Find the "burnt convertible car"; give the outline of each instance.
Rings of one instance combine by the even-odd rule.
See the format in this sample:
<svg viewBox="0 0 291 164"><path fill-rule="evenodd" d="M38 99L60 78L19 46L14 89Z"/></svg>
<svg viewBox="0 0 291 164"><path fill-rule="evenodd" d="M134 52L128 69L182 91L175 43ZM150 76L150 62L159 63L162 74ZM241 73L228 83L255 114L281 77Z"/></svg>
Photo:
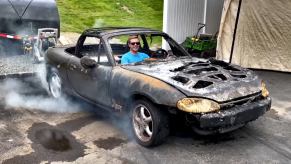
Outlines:
<svg viewBox="0 0 291 164"><path fill-rule="evenodd" d="M192 57L177 43L165 33L145 28L107 28L88 29L82 33L75 47L60 47L50 48L46 55L47 81L49 85L50 92L53 97L58 98L65 94L73 95L106 109L126 114L129 118L133 133L138 143L144 146L152 146L160 144L169 135L169 116L181 116L192 128L196 132L203 135L228 132L240 127L264 114L271 107L271 99L264 83L250 70L215 59L203 59ZM127 41L128 35L138 35L141 43L139 51L149 54L150 58L142 62L124 65L119 64L121 56L128 51Z"/></svg>

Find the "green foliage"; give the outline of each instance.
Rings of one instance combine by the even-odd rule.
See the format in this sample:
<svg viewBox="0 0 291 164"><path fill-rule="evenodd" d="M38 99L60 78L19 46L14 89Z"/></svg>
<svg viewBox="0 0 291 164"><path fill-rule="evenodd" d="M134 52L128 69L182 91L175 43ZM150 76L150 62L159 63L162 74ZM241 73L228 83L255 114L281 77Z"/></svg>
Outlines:
<svg viewBox="0 0 291 164"><path fill-rule="evenodd" d="M79 0L57 0L57 2L61 19L61 31L68 32L81 32L85 29L93 27L114 26L148 27L160 30L162 30L163 8L163 0L87 0L83 1Z"/></svg>
<svg viewBox="0 0 291 164"><path fill-rule="evenodd" d="M183 47L187 49L187 50L191 52L192 51L198 51L202 52L205 51L210 50L216 47L216 39L206 39L206 40L194 38L195 37L187 37L185 41L182 44Z"/></svg>

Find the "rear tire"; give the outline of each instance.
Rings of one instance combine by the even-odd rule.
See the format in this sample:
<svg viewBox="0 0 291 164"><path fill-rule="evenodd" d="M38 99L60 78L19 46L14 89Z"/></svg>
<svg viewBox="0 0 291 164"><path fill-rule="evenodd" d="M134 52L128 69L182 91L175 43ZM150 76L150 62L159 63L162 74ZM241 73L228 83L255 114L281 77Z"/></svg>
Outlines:
<svg viewBox="0 0 291 164"><path fill-rule="evenodd" d="M169 124L168 115L157 108L158 107L151 102L147 100L142 99L140 100L136 100L131 107L130 117L133 134L137 142L141 145L147 147L156 146L162 143L166 138L169 134Z"/></svg>
<svg viewBox="0 0 291 164"><path fill-rule="evenodd" d="M56 70L50 70L52 71L48 72L49 73L48 78L47 80L50 93L51 96L57 99L58 98L62 97L63 95L62 87L62 83L61 78Z"/></svg>

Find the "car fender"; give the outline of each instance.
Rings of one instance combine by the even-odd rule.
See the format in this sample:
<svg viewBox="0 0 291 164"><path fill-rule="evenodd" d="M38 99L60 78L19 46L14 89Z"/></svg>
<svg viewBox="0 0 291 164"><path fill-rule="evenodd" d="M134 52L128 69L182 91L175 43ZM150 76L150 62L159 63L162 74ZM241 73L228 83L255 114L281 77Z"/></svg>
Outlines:
<svg viewBox="0 0 291 164"><path fill-rule="evenodd" d="M66 52L65 51L66 48L64 47L59 47L55 48L49 48L45 55L46 69L47 76L50 74L51 70L56 70L59 74L63 82L64 88L66 91L68 87L69 88L70 88L70 84L68 83L67 72L68 66L68 62L72 56L72 55Z"/></svg>
<svg viewBox="0 0 291 164"><path fill-rule="evenodd" d="M149 99L153 102L157 104L175 107L178 100L186 97L184 94L172 86L160 80L153 77L132 71L124 69L120 67L113 68L111 83L110 92L112 99L113 105L116 104L123 106L126 106L132 100L131 97L137 95L145 97Z"/></svg>

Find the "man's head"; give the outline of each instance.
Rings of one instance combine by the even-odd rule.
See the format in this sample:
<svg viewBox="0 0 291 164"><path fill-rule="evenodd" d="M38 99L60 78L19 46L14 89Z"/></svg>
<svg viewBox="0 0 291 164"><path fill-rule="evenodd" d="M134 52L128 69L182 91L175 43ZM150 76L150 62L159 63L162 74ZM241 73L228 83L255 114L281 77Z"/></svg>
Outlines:
<svg viewBox="0 0 291 164"><path fill-rule="evenodd" d="M129 35L128 41L128 45L130 49L130 50L133 54L137 53L140 47L140 41L137 35L131 35L130 37Z"/></svg>

